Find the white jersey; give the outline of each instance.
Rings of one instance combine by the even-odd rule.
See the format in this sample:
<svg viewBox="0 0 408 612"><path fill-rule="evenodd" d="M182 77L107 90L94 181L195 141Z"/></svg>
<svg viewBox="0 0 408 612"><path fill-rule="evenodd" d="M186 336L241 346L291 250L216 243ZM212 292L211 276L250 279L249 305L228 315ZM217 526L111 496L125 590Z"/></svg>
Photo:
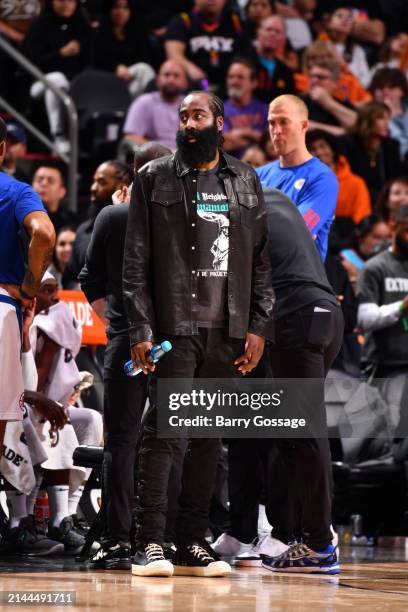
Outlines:
<svg viewBox="0 0 408 612"><path fill-rule="evenodd" d="M80 326L73 316L71 311L65 303L61 301L35 316L30 332L30 339L32 348L35 355L41 353L44 341L39 332L42 332L60 346L55 356L44 391L46 396L61 403L65 406L75 387L80 381L79 371L75 359L80 349L82 335Z"/></svg>

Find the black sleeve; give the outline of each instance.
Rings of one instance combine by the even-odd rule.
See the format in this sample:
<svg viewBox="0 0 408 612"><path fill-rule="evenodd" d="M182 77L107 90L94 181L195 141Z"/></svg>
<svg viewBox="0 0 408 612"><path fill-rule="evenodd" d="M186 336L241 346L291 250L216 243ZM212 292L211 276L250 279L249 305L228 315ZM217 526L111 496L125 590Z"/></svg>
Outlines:
<svg viewBox="0 0 408 612"><path fill-rule="evenodd" d="M275 299L275 293L272 287L272 272L268 250L268 235L267 216L263 193L258 176L254 172L255 187L258 198L258 212L256 221L253 259L251 297L251 309L249 327L248 331L261 336L265 335L266 327L272 316Z"/></svg>
<svg viewBox="0 0 408 612"><path fill-rule="evenodd" d="M28 58L31 58L40 69L45 72L52 72L55 68L55 64L59 62L61 58L59 52L59 48L50 48L47 26L46 21L41 17L34 21L28 31L23 43L23 51Z"/></svg>
<svg viewBox="0 0 408 612"><path fill-rule="evenodd" d="M167 41L171 41L171 40L183 42L187 44L189 38L187 28L182 18L178 15L171 20L168 26L165 39Z"/></svg>
<svg viewBox="0 0 408 612"><path fill-rule="evenodd" d="M150 192L149 177L138 173L134 179L129 210L124 254L123 275L123 296L125 309L128 317L130 342L131 345L145 341L153 341L155 336L155 327L153 306L151 294L151 270L152 254L149 204Z"/></svg>
<svg viewBox="0 0 408 612"><path fill-rule="evenodd" d="M96 300L106 296L106 284L107 280L106 259L106 246L109 235L111 224L110 219L112 206L106 206L99 214L95 222L90 242L87 251L84 266L81 271L78 278L82 290L90 303Z"/></svg>

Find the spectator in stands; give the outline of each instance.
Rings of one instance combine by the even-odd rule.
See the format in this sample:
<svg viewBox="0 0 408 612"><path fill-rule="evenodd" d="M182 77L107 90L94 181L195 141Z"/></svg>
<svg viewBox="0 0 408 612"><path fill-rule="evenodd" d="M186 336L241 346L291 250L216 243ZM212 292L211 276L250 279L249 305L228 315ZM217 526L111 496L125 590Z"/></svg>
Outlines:
<svg viewBox="0 0 408 612"><path fill-rule="evenodd" d="M376 72L382 68L394 68L402 70L408 77L408 64L406 56L408 48L408 34L404 32L399 33L387 38L379 54L380 61L371 68L370 74L371 78Z"/></svg>
<svg viewBox="0 0 408 612"><path fill-rule="evenodd" d="M309 93L302 97L309 111L310 128L324 130L336 136L342 135L354 125L357 116L355 111L351 104L345 101L341 102L337 100L334 96L340 77L340 66L335 60L328 58L316 60L310 65L309 72Z"/></svg>
<svg viewBox="0 0 408 612"><path fill-rule="evenodd" d="M4 36L6 40L20 51L26 34L33 21L40 13L42 6L42 0L33 0L29 2L22 2L14 0L0 0L0 35ZM1 95L7 94L8 99L10 94L10 86L13 80L17 66L10 56L1 49L0 52L0 89Z"/></svg>
<svg viewBox="0 0 408 612"><path fill-rule="evenodd" d="M364 87L368 86L370 78L370 72L365 53L362 47L354 42L352 34L354 23L353 11L349 8L342 7L335 10L332 14L327 27L327 34L321 35L325 38L329 38L334 44L339 54L349 69L360 81Z"/></svg>
<svg viewBox="0 0 408 612"><path fill-rule="evenodd" d="M386 183L380 193L376 205L376 212L382 219L388 223L391 221L394 214L402 205L408 205L408 178L401 176Z"/></svg>
<svg viewBox="0 0 408 612"><path fill-rule="evenodd" d="M317 60L326 59L331 59L339 64L340 68L340 76L335 90L333 94L336 99L342 102L346 101L356 106L371 101L371 94L365 90L355 75L349 71L348 67L343 62L339 61L339 55L331 41L327 40L316 40L307 48L303 54L302 60L303 72L295 74L295 85L299 93L306 93L309 89L309 79L308 75L311 65Z"/></svg>
<svg viewBox="0 0 408 612"><path fill-rule="evenodd" d="M352 172L349 164L347 160L344 156L339 154L339 148L336 139L328 133L322 130L313 130L308 132L306 137L307 147L311 154L330 167L336 174L339 184L339 191L336 208L336 217L350 217L356 225L365 217L371 213L371 206L370 195L363 179Z"/></svg>
<svg viewBox="0 0 408 612"><path fill-rule="evenodd" d="M263 20L260 25L257 32L256 47L256 51L251 59L255 63L258 85L255 91L256 97L269 104L276 96L286 93L292 93L295 91L292 71L278 58L279 51L285 47L285 26L284 21L281 16L276 15Z"/></svg>
<svg viewBox="0 0 408 612"><path fill-rule="evenodd" d="M147 85L156 75L149 63L152 53L151 45L149 41L148 31L141 15L136 15L134 7L129 0L109 0L104 19L96 31L93 46L93 67L113 73L128 83L128 88L133 98L144 92Z"/></svg>
<svg viewBox="0 0 408 612"><path fill-rule="evenodd" d="M81 10L77 0L47 0L47 3L39 18L33 23L28 32L24 44L25 52L46 75L49 80L61 90L67 91L69 87L69 82L90 64L90 28ZM51 134L58 151L62 153L69 153L69 142L66 138L65 134L61 102L53 92L46 90L42 82L36 80L31 87L30 94L35 100L44 97Z"/></svg>
<svg viewBox="0 0 408 612"><path fill-rule="evenodd" d="M408 152L408 107L406 99L408 92L407 80L404 74L401 70L393 68L384 68L377 71L374 76L370 86L370 90L373 95L373 99L377 102L385 103L389 108L391 114L391 118L389 126L391 137L395 138L400 144L400 153L403 158Z"/></svg>
<svg viewBox="0 0 408 612"><path fill-rule="evenodd" d="M228 99L225 103L224 108L225 113L224 120L224 150L240 158L247 146L259 142L267 126L268 105L253 97L253 92L257 85L255 68L249 60L238 58L233 61L228 70L226 82L227 86Z"/></svg>
<svg viewBox="0 0 408 612"><path fill-rule="evenodd" d="M375 368L374 374L377 379L387 378L380 384L386 400L391 409L400 405L402 391L406 380L408 364L407 320L408 310L408 206L404 205L397 211L393 224L392 246L369 260L361 271L358 281L358 296L359 300L358 317L358 324L366 333L366 361Z"/></svg>
<svg viewBox="0 0 408 612"><path fill-rule="evenodd" d="M174 150L176 146L176 134L179 122L178 109L183 98L182 94L187 89L188 83L184 67L180 62L169 60L161 65L157 78L157 92L143 94L133 102L128 111L123 130L125 139L131 140L137 144L142 144L148 141L155 141Z"/></svg>
<svg viewBox="0 0 408 612"><path fill-rule="evenodd" d="M357 120L352 132L342 139L343 151L353 171L364 179L370 192L372 202L374 202L384 182L402 174L398 142L389 136L390 109L383 103L372 102L359 108L357 114Z"/></svg>
<svg viewBox="0 0 408 612"><path fill-rule="evenodd" d="M48 267L48 271L52 274L57 281L59 290L63 288L62 283L62 277L71 255L73 245L76 235L76 230L72 227L63 227L57 232L56 243L54 249L53 257L51 265Z"/></svg>
<svg viewBox="0 0 408 612"><path fill-rule="evenodd" d="M116 160L109 160L98 166L95 172L90 190L90 199L92 205L90 209L90 218L78 227L77 233L70 258L64 271L62 283L65 289L73 289L78 288L78 276L85 262L85 256L91 237L96 218L101 209L107 205L112 203L112 197L113 193L125 185L129 186L133 179L133 174L128 166Z"/></svg>
<svg viewBox="0 0 408 612"><path fill-rule="evenodd" d="M18 163L25 155L27 151L27 140L25 130L19 125L15 123L7 123L6 155L0 170L17 180L25 182L30 182L27 176L21 169Z"/></svg>
<svg viewBox="0 0 408 612"><path fill-rule="evenodd" d="M222 86L228 66L237 52L243 53L249 49L250 44L243 32L243 28L238 15L232 12L226 8L226 0L195 0L193 10L188 13L182 13L174 18L170 23L167 30L165 46L167 58L181 62L185 67L189 78L196 86L200 85L205 89L210 85L217 90Z"/></svg>
<svg viewBox="0 0 408 612"><path fill-rule="evenodd" d="M340 253L343 265L348 273L349 279L354 287L358 277L359 271L365 262L382 249L382 245L386 244L391 235L389 226L376 214L371 214L363 219L355 229L351 244L351 249L343 249Z"/></svg>
<svg viewBox="0 0 408 612"><path fill-rule="evenodd" d="M62 227L69 225L76 226L78 220L76 214L69 209L65 201L66 191L64 176L59 168L54 166L40 166L36 171L33 178L32 185L33 189L40 197L57 232Z"/></svg>
<svg viewBox="0 0 408 612"><path fill-rule="evenodd" d="M255 42L258 27L263 20L273 15L277 14L276 4L275 0L248 0L244 7L245 17L244 27L249 39Z"/></svg>
<svg viewBox="0 0 408 612"><path fill-rule="evenodd" d="M260 146L256 145L251 145L253 146L248 147L242 156L241 160L249 165L254 168L260 167L266 164L268 160L266 155L264 151Z"/></svg>

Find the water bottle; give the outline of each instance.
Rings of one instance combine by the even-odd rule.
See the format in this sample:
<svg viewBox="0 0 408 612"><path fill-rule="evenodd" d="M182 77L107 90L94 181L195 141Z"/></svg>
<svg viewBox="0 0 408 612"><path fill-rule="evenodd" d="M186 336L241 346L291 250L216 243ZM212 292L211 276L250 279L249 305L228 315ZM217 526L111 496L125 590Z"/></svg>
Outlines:
<svg viewBox="0 0 408 612"><path fill-rule="evenodd" d="M50 514L48 496L45 490L41 492L39 492L39 495L36 500L34 508L34 513L35 521L38 531L43 534L47 534L47 530Z"/></svg>
<svg viewBox="0 0 408 612"><path fill-rule="evenodd" d="M157 363L161 357L172 349L172 345L170 341L166 340L159 344L153 345L150 351L150 355L152 358L154 363ZM124 370L126 375L130 377L134 377L142 372L142 368L135 368L131 359L124 364Z"/></svg>

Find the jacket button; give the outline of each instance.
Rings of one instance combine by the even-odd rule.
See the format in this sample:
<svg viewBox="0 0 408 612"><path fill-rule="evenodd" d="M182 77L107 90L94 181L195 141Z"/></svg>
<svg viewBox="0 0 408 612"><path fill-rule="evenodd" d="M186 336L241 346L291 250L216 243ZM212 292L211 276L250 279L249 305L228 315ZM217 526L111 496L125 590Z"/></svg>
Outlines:
<svg viewBox="0 0 408 612"><path fill-rule="evenodd" d="M192 223L191 226L194 227L197 225L194 223Z"/></svg>
<svg viewBox="0 0 408 612"><path fill-rule="evenodd" d="M195 246L192 246L191 249L194 250L195 250Z"/></svg>
<svg viewBox="0 0 408 612"><path fill-rule="evenodd" d="M194 294L193 292L192 297L195 298L196 296L195 292Z"/></svg>

